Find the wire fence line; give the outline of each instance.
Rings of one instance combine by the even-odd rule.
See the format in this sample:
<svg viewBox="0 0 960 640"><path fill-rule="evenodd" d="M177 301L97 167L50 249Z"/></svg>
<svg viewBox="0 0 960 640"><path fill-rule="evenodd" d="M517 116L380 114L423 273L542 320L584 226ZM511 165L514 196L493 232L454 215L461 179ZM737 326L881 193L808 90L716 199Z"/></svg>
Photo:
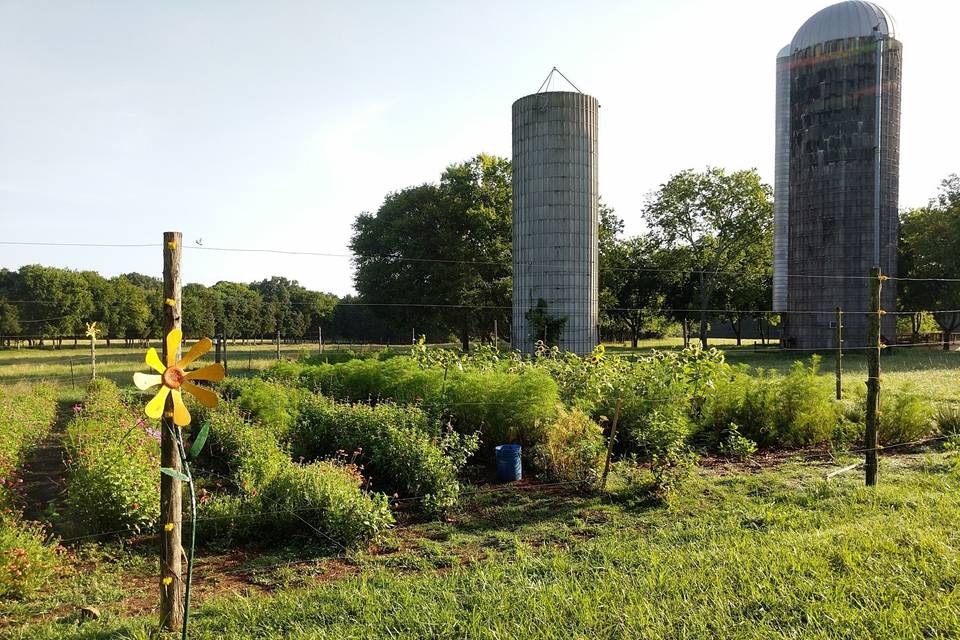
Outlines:
<svg viewBox="0 0 960 640"><path fill-rule="evenodd" d="M639 312L657 314L698 314L703 313L728 316L741 315L767 316L774 315L814 315L835 316L838 309L818 310L796 310L776 311L768 309L724 307L714 308L643 306L641 307L599 307L600 312L624 313ZM409 302L337 302L335 306L350 307L442 308L450 309L511 311L513 305L497 305L457 303ZM917 310L884 311L883 315L950 314L960 314L960 309L921 309ZM15 300L3 301L8 304L41 304L55 306L59 304L55 299L46 300ZM67 319L74 316L59 316L50 318L27 320L20 320L20 324L46 322ZM856 309L850 310L840 308L843 315L874 315L876 311ZM290 301L283 305L294 307L303 306L314 307L315 303ZM95 297L90 302L106 302Z"/></svg>
<svg viewBox="0 0 960 640"><path fill-rule="evenodd" d="M244 247L221 247L197 245L184 245L184 250L197 251L248 253L264 253L269 254L349 259L357 260L358 255L350 253L324 252L270 248ZM601 271L666 273L689 275L701 274L713 276L722 275L757 278L772 278L770 274L732 270L647 268L641 267L613 267L603 266L597 268ZM358 256L363 259L382 260L404 263L449 264L510 267L515 266L512 261L494 260L466 260L431 258L416 258L392 255ZM0 246L70 247L81 248L161 248L163 243L85 243L10 241L0 241ZM833 280L870 280L871 276L828 274L788 274L777 274L787 278L799 278ZM960 278L917 278L884 276L889 280L922 281L950 283L960 283ZM556 266L556 262L524 262L519 265L528 267L547 266Z"/></svg>

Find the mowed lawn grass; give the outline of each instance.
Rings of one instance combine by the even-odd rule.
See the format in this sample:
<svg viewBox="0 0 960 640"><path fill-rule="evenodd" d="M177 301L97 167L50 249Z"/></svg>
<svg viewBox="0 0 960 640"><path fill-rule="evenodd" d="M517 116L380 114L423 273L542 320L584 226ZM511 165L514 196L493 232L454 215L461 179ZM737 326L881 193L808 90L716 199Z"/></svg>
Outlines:
<svg viewBox="0 0 960 640"><path fill-rule="evenodd" d="M515 490L475 494L449 521L407 525L390 534L377 553L356 553L347 559L356 571L346 577L324 578L323 564L286 567L271 594L241 592L207 600L196 609L191 637L198 639L233 638L503 638L960 638L960 480L946 453L932 452L883 458L880 486L865 489L859 471L824 481L825 472L847 462L792 461L764 471L703 469L667 505L649 500L642 482L626 486L618 475L608 495L578 496L547 491ZM9 638L54 639L149 638L155 617L122 618L109 605L94 601L105 614L98 622L35 622L6 630Z"/></svg>

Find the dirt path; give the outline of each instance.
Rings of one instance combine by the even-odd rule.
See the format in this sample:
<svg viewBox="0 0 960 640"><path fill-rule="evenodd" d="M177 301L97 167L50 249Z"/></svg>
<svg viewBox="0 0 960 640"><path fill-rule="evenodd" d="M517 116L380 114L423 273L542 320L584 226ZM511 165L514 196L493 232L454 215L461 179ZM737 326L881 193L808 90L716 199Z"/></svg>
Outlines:
<svg viewBox="0 0 960 640"><path fill-rule="evenodd" d="M66 426L73 413L73 403L69 401L59 401L54 425L49 434L27 458L21 469L20 476L23 481L23 505L25 517L30 520L49 522L49 513L58 509L66 483L65 449L63 443L63 439Z"/></svg>

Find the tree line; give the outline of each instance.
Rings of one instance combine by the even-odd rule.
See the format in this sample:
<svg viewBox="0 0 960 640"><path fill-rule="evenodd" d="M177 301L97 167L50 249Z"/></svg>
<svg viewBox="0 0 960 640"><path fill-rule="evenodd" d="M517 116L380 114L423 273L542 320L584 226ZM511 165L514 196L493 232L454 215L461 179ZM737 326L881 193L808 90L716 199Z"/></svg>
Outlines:
<svg viewBox="0 0 960 640"><path fill-rule="evenodd" d="M509 339L511 315L512 177L508 159L481 154L443 170L438 182L411 186L388 194L377 211L360 213L354 222L350 241L357 294L341 297L311 290L278 275L255 283L219 282L211 287L190 283L183 288L183 326L187 337L216 336L245 339L284 338L315 339L321 331L327 340L400 343L424 334L432 341L458 340L466 350L473 340ZM679 171L647 196L641 214L647 230L634 236L624 235L624 224L613 209L601 202L599 233L600 332L605 337L627 338L635 345L643 336L661 334L669 327L706 345L709 329L727 323L739 343L746 323L765 340L779 318L769 310L772 293L772 190L754 170L705 169ZM138 341L160 335L162 295L160 279L135 273L105 278L94 272L27 265L16 271L0 270L0 337L26 336L47 340L83 334L85 323L96 319L108 340ZM901 213L899 269L900 277L960 279L960 178L951 175L928 206ZM960 283L904 280L899 285L899 309L916 312L904 316L903 326L916 336L936 325L947 339L960 324ZM562 311L542 305L532 310L545 326L562 326Z"/></svg>

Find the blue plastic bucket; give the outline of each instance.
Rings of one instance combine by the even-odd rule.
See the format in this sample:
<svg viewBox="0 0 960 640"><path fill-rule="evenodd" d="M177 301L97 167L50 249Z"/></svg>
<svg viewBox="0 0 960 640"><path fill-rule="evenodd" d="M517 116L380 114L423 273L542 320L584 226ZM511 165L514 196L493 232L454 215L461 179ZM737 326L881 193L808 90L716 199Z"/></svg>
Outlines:
<svg viewBox="0 0 960 640"><path fill-rule="evenodd" d="M499 480L505 482L522 480L521 446L513 444L495 446L495 454L497 470L497 476Z"/></svg>

